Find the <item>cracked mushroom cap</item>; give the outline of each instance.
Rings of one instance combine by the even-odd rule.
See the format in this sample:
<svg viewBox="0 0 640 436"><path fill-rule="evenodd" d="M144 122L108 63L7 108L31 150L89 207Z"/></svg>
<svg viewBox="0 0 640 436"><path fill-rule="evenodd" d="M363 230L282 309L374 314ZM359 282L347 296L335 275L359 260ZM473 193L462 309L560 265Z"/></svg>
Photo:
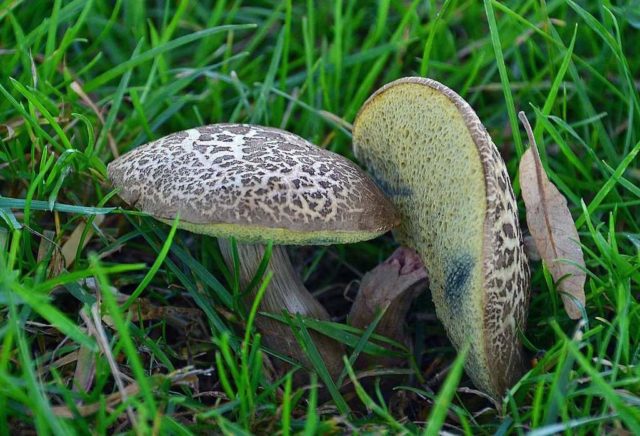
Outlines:
<svg viewBox="0 0 640 436"><path fill-rule="evenodd" d="M518 332L524 330L528 308L529 269L524 252L515 199L504 161L472 108L452 90L433 80L411 77L389 83L377 91L365 102L354 123L353 140L355 153L393 203L402 220L395 234L400 243L415 249L420 255L428 271L432 295L438 316L443 323L453 344L459 348L469 341L471 348L465 367L474 384L495 398L500 398L520 377L524 368L524 360Z"/></svg>
<svg viewBox="0 0 640 436"><path fill-rule="evenodd" d="M394 208L365 172L344 157L317 147L298 136L280 129L244 124L215 124L178 132L141 146L123 155L108 165L108 174L123 200L162 221L169 222L180 214L180 227L190 231L220 237L235 237L241 242L266 242L270 240L277 244L325 244L355 242L370 239L386 232L398 223Z"/></svg>

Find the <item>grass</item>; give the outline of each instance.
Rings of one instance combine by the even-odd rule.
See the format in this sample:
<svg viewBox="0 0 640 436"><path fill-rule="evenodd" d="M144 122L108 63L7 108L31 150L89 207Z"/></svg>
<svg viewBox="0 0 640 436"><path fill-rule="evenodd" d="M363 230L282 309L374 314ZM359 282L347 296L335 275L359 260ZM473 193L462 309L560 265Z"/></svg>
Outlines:
<svg viewBox="0 0 640 436"><path fill-rule="evenodd" d="M635 2L612 2L452 0L438 1L234 2L20 1L0 0L0 353L0 435L31 431L46 434L135 432L191 435L216 429L223 433L321 434L338 432L436 434L440 431L474 434L565 434L640 433L640 130L640 62L638 6ZM288 318L315 368L302 388L296 388L292 372L280 377L269 371L270 362L282 357L260 347L260 335L251 328L258 306L241 309L237 277L223 265L215 239L189 235L123 207L106 179L106 164L121 153L171 132L212 122L252 122L284 128L352 159L348 126L366 98L381 85L401 76L425 74L458 91L477 111L504 156L518 193L517 164L526 144L515 114L522 109L529 115L548 175L566 196L578 226L588 268L586 316L577 324L568 319L550 276L541 264L533 264L532 307L524 338L535 364L496 408L472 388L439 322L427 294L416 300L409 317L414 349L401 351L411 364L404 379L381 371L363 379L351 366L359 352L380 353L369 329L363 333L295 317ZM301 248L293 251L302 276L338 322L343 322L349 306L343 295L349 284L390 254L395 244L389 235L369 242L326 249ZM326 332L348 344L343 378L355 388L350 393L338 390L309 338L309 329ZM318 389L318 380L330 385L330 392ZM265 279L253 284L264 289Z"/></svg>

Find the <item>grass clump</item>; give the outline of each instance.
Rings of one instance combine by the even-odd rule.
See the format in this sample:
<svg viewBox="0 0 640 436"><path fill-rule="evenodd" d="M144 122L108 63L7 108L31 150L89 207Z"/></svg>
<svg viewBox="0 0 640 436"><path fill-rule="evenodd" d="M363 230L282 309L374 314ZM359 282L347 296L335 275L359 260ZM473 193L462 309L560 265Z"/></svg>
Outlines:
<svg viewBox="0 0 640 436"><path fill-rule="evenodd" d="M603 2L467 1L291 2L145 2L72 0L69 2L0 2L0 341L0 434L34 431L44 434L137 432L142 433L195 434L204 432L306 434L347 432L466 433L640 433L640 168L637 157L640 148L639 47L633 43L640 31L633 6ZM471 103L497 144L514 179L524 144L515 113L527 111L549 176L567 198L580 233L588 269L586 316L577 324L567 318L548 272L534 264L531 310L525 340L536 363L496 408L471 387L426 295L417 300L410 314L413 351L403 351L410 364L405 385L396 383L398 373L357 374L348 364L343 377L354 386L351 394L317 389L324 375L321 357L310 347L308 329L324 330L345 341L351 363L359 352L377 352L368 330L361 335L329 324L310 325L306 319L288 318L316 367L305 387L295 388L293 372L282 376L268 372L272 356L251 328L257 307L236 311L240 292L233 273L226 270L212 238L195 237L122 208L106 179L106 164L125 151L174 131L214 122L251 122L283 128L351 158L349 124L366 98L379 86L396 78L416 74L429 76L451 87ZM302 276L338 322L343 322L349 304L343 295L351 283L391 253L393 241L388 237L349 246L302 248L295 252Z"/></svg>

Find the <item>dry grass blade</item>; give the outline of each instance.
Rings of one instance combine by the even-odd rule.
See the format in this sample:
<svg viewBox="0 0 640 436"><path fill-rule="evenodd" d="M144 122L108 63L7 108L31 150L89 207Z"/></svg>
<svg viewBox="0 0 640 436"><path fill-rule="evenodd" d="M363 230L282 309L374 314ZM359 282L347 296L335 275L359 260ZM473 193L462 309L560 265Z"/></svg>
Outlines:
<svg viewBox="0 0 640 436"><path fill-rule="evenodd" d="M75 409L80 416L85 417L97 413L105 405L110 412L118 405L125 401L128 397L140 394L140 386L135 382L131 382L122 389L107 396L100 401L85 405L79 404ZM152 377L157 386L167 381L173 386L186 386L192 389L197 389L198 385L198 377L203 375L210 376L212 371L209 369L197 369L190 366L177 370L165 375L161 373ZM76 414L67 405L53 406L52 409L53 413L57 416L67 418L77 418Z"/></svg>
<svg viewBox="0 0 640 436"><path fill-rule="evenodd" d="M105 124L105 120L100 110L97 106L85 92L79 82L73 81L70 86L70 87L81 99L85 104L91 108L101 122L104 127ZM109 146L112 153L115 158L119 157L119 153L116 142L111 133L112 132L108 132L107 135Z"/></svg>
<svg viewBox="0 0 640 436"><path fill-rule="evenodd" d="M325 110L320 110L319 113L322 117L344 128L349 132L353 131L353 125L344 119L335 114Z"/></svg>
<svg viewBox="0 0 640 436"><path fill-rule="evenodd" d="M568 208L566 199L548 178L542 165L530 125L524 113L520 111L519 116L529 136L530 147L523 155L519 166L522 195L525 203L527 224L541 258L547 266L560 291L565 309L570 318L577 319L581 317L581 309L585 304L584 285L586 278L584 259L575 223Z"/></svg>
<svg viewBox="0 0 640 436"><path fill-rule="evenodd" d="M99 313L98 305L94 304L91 308L91 317L83 311L79 312L82 318L89 330L96 339L102 352L106 357L112 372L113 377L119 392L122 401L126 402L129 394L122 380L122 376L112 352L105 332L102 326ZM137 419L131 406L127 406L127 412L130 422L135 428L137 425Z"/></svg>

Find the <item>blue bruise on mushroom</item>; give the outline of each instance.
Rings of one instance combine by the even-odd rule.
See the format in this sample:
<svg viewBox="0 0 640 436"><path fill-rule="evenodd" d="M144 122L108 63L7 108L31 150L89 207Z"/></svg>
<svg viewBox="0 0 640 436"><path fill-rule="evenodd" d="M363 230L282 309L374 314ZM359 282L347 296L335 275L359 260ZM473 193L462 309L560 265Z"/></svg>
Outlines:
<svg viewBox="0 0 640 436"><path fill-rule="evenodd" d="M446 267L446 274L444 290L444 295L448 306L456 315L461 314L462 304L463 299L467 297L469 280L473 269L475 265L475 261L470 254L464 253L453 258Z"/></svg>
<svg viewBox="0 0 640 436"><path fill-rule="evenodd" d="M367 157L362 158L362 162L367 169L377 187L388 197L405 197L412 196L413 192L411 188L398 182L394 183L389 181L389 179L394 180L399 180L400 177L396 167L389 167L383 173L388 176L387 179L381 178L379 175L379 168L386 166L381 162Z"/></svg>
<svg viewBox="0 0 640 436"><path fill-rule="evenodd" d="M373 177L375 183L383 192L383 193L389 197L405 197L413 195L413 191L408 186L404 185L393 184L384 179L377 177L374 172Z"/></svg>

